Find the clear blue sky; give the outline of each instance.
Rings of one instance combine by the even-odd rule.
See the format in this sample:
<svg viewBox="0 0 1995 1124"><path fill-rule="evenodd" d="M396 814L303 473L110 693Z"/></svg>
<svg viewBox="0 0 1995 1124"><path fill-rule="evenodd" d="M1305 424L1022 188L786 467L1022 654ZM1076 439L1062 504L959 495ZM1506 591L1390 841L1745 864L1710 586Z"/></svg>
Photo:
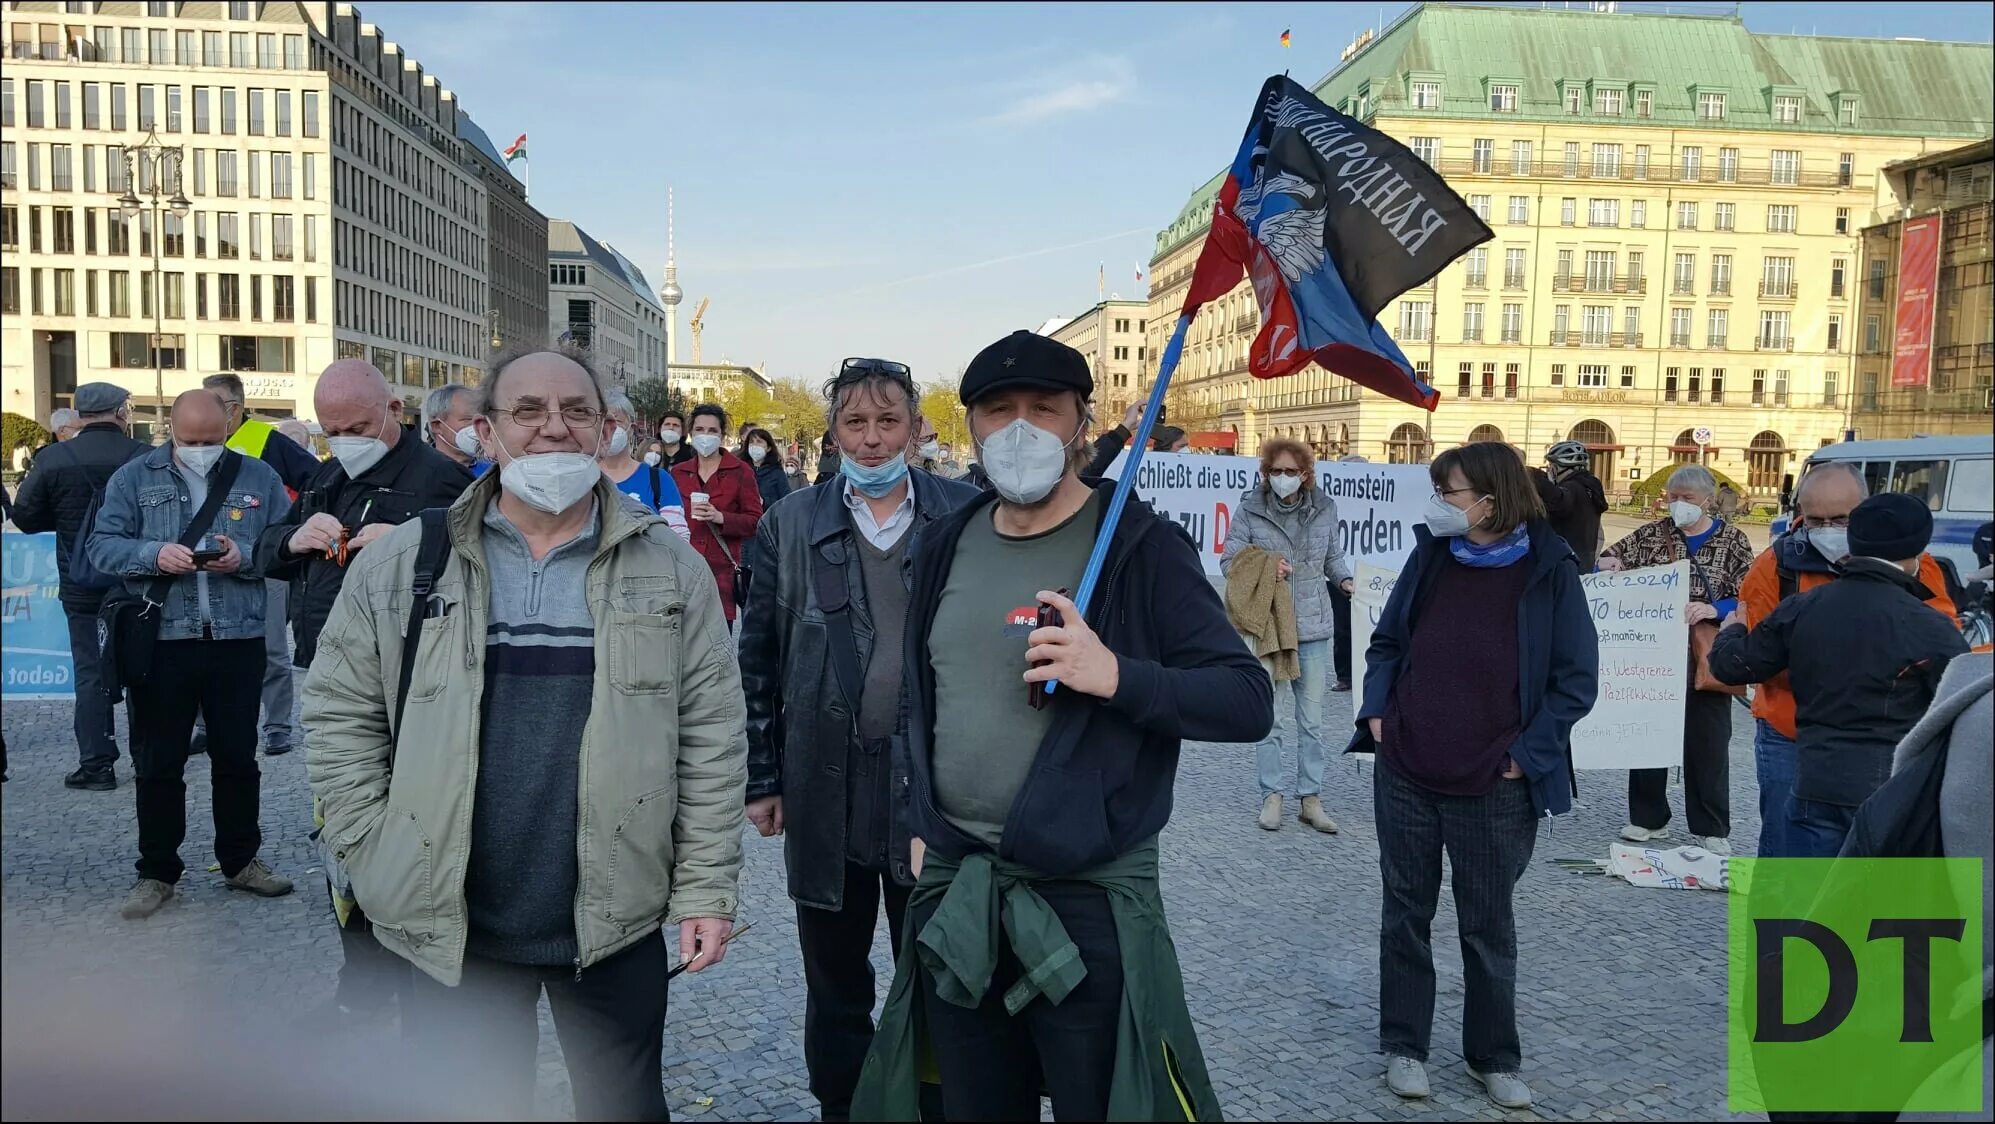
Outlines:
<svg viewBox="0 0 1995 1124"><path fill-rule="evenodd" d="M500 146L529 132L533 202L548 216L571 219L640 262L655 288L663 279L666 185L677 188L682 327L701 297L712 297L705 338L708 361L768 362L772 376L822 376L844 355L881 355L911 362L922 379L947 378L998 335L1086 309L1096 298L1097 263L1105 262L1109 290L1140 297L1133 273L1187 196L1229 159L1261 79L1284 68L1314 83L1359 30L1394 18L1406 4L1261 4L848 6L839 4L362 3L361 12L448 86ZM1757 31L1989 39L1985 4L1751 4L1743 14ZM1294 32L1290 51L1277 43L1285 26Z"/></svg>

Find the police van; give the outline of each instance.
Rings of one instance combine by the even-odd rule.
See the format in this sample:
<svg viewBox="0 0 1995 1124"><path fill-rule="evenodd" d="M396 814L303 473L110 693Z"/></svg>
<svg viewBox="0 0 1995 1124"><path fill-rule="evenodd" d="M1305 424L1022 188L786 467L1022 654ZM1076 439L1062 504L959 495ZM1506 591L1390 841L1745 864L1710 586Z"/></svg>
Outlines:
<svg viewBox="0 0 1995 1124"><path fill-rule="evenodd" d="M1925 501L1933 513L1935 523L1930 553L1951 562L1961 575L1979 567L1971 546L1976 530L1995 519L1995 438L1985 434L1970 436L1930 436L1905 439L1851 441L1823 446L1808 457L1803 473L1826 463L1850 464L1861 474L1871 495L1886 491L1907 493ZM1785 515L1772 528L1775 534L1785 533L1788 521Z"/></svg>

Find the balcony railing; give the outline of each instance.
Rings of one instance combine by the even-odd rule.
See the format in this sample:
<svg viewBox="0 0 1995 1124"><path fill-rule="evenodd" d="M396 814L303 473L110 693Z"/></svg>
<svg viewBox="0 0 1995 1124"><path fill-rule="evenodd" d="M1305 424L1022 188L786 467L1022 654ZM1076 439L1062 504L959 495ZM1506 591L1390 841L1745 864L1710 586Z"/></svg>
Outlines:
<svg viewBox="0 0 1995 1124"><path fill-rule="evenodd" d="M1507 291L1523 291L1526 286L1525 277L1521 274L1506 274L1503 284L1503 289Z"/></svg>
<svg viewBox="0 0 1995 1124"><path fill-rule="evenodd" d="M1618 164L1596 166L1589 150L1570 163L1562 155L1520 163L1508 157L1482 161L1471 157L1446 157L1429 163L1445 176L1523 179L1535 178L1627 183L1684 183L1827 188L1857 186L1851 177L1834 170L1777 169L1769 162L1723 164L1715 161L1685 168L1678 153L1654 152L1646 165L1636 163L1625 149Z"/></svg>
<svg viewBox="0 0 1995 1124"><path fill-rule="evenodd" d="M1707 336L1706 350L1726 350L1728 346L1728 334L1714 334Z"/></svg>
<svg viewBox="0 0 1995 1124"><path fill-rule="evenodd" d="M1464 282L1464 289L1473 290L1484 290L1487 286L1487 273L1475 273L1466 275Z"/></svg>
<svg viewBox="0 0 1995 1124"><path fill-rule="evenodd" d="M1785 280L1763 280L1759 285L1759 297L1769 299L1794 299L1797 294L1798 284L1792 279Z"/></svg>
<svg viewBox="0 0 1995 1124"><path fill-rule="evenodd" d="M1554 292L1585 292L1627 294L1645 294L1647 290L1645 274L1626 274L1599 276L1576 274L1555 274L1553 280Z"/></svg>
<svg viewBox="0 0 1995 1124"><path fill-rule="evenodd" d="M1482 343L1485 335L1481 329L1474 329L1472 330L1465 330L1462 334L1462 342L1467 343Z"/></svg>
<svg viewBox="0 0 1995 1124"><path fill-rule="evenodd" d="M1732 293L1732 288L1729 280L1715 281L1711 286L1708 295L1716 297L1721 296L1729 297Z"/></svg>
<svg viewBox="0 0 1995 1124"><path fill-rule="evenodd" d="M1695 295L1695 281L1678 278L1673 281L1671 291L1672 295Z"/></svg>
<svg viewBox="0 0 1995 1124"><path fill-rule="evenodd" d="M1794 350L1794 338L1790 335L1763 335L1755 338L1755 350L1762 351L1781 351L1790 352Z"/></svg>
<svg viewBox="0 0 1995 1124"><path fill-rule="evenodd" d="M1549 334L1548 345L1558 347L1629 348L1640 348L1643 337L1642 333L1574 331L1553 329Z"/></svg>
<svg viewBox="0 0 1995 1124"><path fill-rule="evenodd" d="M1687 333L1682 335L1672 335L1669 339L1668 347L1682 349L1688 349L1692 347L1691 338Z"/></svg>

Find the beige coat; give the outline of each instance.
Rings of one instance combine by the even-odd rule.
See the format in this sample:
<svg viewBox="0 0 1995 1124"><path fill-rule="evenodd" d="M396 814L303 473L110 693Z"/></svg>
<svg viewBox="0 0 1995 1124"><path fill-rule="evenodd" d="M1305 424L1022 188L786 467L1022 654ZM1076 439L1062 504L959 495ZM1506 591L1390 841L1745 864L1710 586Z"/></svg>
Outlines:
<svg viewBox="0 0 1995 1124"><path fill-rule="evenodd" d="M1255 545L1237 553L1230 559L1226 591L1226 608L1231 622L1247 641L1251 651L1268 666L1274 682L1292 681L1300 677L1298 629L1292 582L1279 578L1280 555Z"/></svg>
<svg viewBox="0 0 1995 1124"><path fill-rule="evenodd" d="M595 625L595 688L582 737L578 823L579 882L574 911L580 970L691 916L731 918L736 908L745 782L744 704L734 651L709 566L665 522L627 506L605 482L594 491L602 520L599 544L588 571L588 594ZM448 986L461 977L468 930L464 886L470 846L490 598L482 547L482 516L498 491L496 470L473 485L449 512L453 559L434 593L455 610L426 621L390 779L389 730L421 528L413 519L357 554L332 610L305 684L303 713L310 783L323 811L326 848L345 869L381 943Z"/></svg>

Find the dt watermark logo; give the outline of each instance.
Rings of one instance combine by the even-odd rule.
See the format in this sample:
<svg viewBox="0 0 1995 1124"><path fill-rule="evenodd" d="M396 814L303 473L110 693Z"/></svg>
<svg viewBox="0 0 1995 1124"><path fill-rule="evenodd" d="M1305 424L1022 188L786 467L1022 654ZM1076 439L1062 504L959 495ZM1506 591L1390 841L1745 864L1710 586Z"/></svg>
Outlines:
<svg viewBox="0 0 1995 1124"><path fill-rule="evenodd" d="M1729 1106L1733 1112L1983 1112L1983 913L1979 859L1734 859L1730 866L1729 941Z"/></svg>

